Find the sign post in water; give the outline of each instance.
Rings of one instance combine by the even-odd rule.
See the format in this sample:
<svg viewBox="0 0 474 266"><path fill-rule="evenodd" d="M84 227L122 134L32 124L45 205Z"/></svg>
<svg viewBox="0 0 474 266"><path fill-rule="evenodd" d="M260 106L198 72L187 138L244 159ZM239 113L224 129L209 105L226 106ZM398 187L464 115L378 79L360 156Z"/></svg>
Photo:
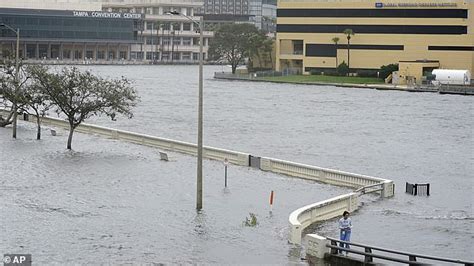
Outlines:
<svg viewBox="0 0 474 266"><path fill-rule="evenodd" d="M224 159L225 173L225 187L227 187L227 169L229 162L227 158Z"/></svg>

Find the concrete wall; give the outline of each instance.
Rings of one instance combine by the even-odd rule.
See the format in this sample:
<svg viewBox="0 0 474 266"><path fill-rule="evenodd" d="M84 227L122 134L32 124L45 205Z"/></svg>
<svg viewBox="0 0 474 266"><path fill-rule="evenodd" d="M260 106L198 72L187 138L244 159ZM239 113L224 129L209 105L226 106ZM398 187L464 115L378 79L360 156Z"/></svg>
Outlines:
<svg viewBox="0 0 474 266"><path fill-rule="evenodd" d="M118 139L138 144L160 148L166 150L179 152L191 155L197 155L197 148L196 144L152 136L144 134L136 133L123 130L120 130L83 123L74 131L85 133L95 134L111 138ZM230 163L243 166L248 166L248 162L249 154L205 146L203 152L203 157L208 159L221 160L228 159ZM41 120L43 124L68 129L70 125L65 120L49 117L42 117ZM29 117L29 121L36 121L35 116L31 115Z"/></svg>
<svg viewBox="0 0 474 266"><path fill-rule="evenodd" d="M345 210L351 212L358 209L358 193L351 193L339 196L323 201L308 205L298 209L292 212L289 217L290 228L289 237L289 242L293 244L301 244L302 233L304 229L314 223L331 219L342 215Z"/></svg>

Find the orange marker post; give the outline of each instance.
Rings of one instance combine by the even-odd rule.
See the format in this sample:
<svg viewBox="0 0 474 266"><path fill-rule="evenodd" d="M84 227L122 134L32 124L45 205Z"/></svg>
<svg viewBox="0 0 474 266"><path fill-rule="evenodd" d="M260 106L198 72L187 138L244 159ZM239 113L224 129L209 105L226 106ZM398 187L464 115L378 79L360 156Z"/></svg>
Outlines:
<svg viewBox="0 0 474 266"><path fill-rule="evenodd" d="M270 212L272 212L273 206L274 191L272 189L270 197Z"/></svg>

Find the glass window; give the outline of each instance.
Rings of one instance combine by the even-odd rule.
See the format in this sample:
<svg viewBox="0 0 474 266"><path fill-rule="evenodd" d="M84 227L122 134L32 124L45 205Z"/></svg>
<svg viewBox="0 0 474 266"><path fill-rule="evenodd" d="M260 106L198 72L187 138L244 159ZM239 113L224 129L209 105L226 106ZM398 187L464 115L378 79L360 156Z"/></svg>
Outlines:
<svg viewBox="0 0 474 266"><path fill-rule="evenodd" d="M100 49L97 53L97 58L100 59L105 59L105 51L100 51Z"/></svg>
<svg viewBox="0 0 474 266"><path fill-rule="evenodd" d="M191 31L191 23L183 23L183 31Z"/></svg>
<svg viewBox="0 0 474 266"><path fill-rule="evenodd" d="M92 59L93 57L93 51L89 50L87 50L86 53L86 58Z"/></svg>
<svg viewBox="0 0 474 266"><path fill-rule="evenodd" d="M153 22L146 22L146 28L147 30L151 30L153 26L153 30L154 28Z"/></svg>
<svg viewBox="0 0 474 266"><path fill-rule="evenodd" d="M190 60L191 58L191 53L189 52L183 52L182 55L182 60Z"/></svg>
<svg viewBox="0 0 474 266"><path fill-rule="evenodd" d="M183 37L183 45L191 45L191 42L192 38L190 37Z"/></svg>

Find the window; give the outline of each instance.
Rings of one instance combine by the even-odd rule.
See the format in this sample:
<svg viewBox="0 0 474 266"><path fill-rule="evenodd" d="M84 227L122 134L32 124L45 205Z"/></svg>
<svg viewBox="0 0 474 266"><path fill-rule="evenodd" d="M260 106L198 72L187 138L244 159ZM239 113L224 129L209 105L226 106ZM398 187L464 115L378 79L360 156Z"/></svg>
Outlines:
<svg viewBox="0 0 474 266"><path fill-rule="evenodd" d="M183 43L181 44L185 45L189 45L187 46L191 45L191 42L192 38L190 37L183 37Z"/></svg>
<svg viewBox="0 0 474 266"><path fill-rule="evenodd" d="M183 23L183 31L191 31L191 23Z"/></svg>
<svg viewBox="0 0 474 266"><path fill-rule="evenodd" d="M151 30L153 26L153 30L154 28L153 22L146 22L146 28L147 30Z"/></svg>
<svg viewBox="0 0 474 266"><path fill-rule="evenodd" d="M127 59L127 52L125 51L120 51L119 56L120 59Z"/></svg>
<svg viewBox="0 0 474 266"><path fill-rule="evenodd" d="M191 60L191 52L183 52L182 55L182 60Z"/></svg>
<svg viewBox="0 0 474 266"><path fill-rule="evenodd" d="M97 54L97 59L105 59L105 51L98 51Z"/></svg>
<svg viewBox="0 0 474 266"><path fill-rule="evenodd" d="M93 57L93 51L89 50L87 50L86 53L86 58L92 59Z"/></svg>
<svg viewBox="0 0 474 266"><path fill-rule="evenodd" d="M184 15L191 16L193 15L193 13L192 11L194 10L191 8L186 8L186 14Z"/></svg>

